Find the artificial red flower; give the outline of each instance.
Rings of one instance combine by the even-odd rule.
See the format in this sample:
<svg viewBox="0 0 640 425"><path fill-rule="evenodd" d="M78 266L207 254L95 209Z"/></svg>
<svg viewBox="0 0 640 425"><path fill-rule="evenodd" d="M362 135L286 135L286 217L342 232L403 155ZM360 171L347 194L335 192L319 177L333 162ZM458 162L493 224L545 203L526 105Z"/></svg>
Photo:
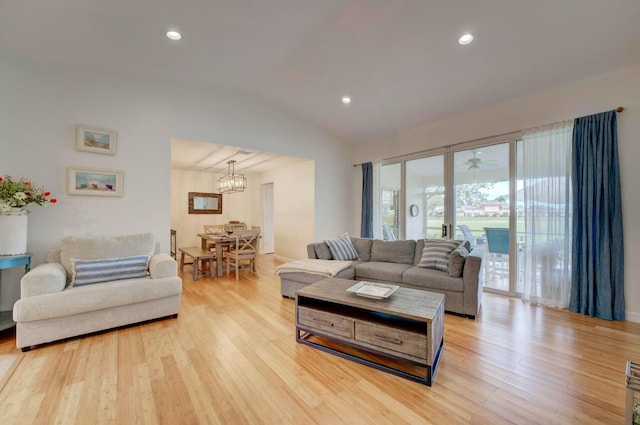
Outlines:
<svg viewBox="0 0 640 425"><path fill-rule="evenodd" d="M54 204L58 201L54 198L53 198L48 201L53 204Z"/></svg>
<svg viewBox="0 0 640 425"><path fill-rule="evenodd" d="M45 192L43 187L35 185L29 180L22 178L14 181L10 175L4 175L4 177L0 177L0 212L6 212L13 208L19 208L24 209L30 205L47 205L58 201L51 202L48 198L52 192Z"/></svg>

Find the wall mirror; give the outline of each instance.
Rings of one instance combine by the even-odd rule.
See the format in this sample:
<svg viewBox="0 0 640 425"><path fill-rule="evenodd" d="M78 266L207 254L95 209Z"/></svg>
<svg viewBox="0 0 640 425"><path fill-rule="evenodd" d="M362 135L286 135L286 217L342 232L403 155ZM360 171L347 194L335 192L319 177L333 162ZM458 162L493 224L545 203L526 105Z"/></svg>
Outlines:
<svg viewBox="0 0 640 425"><path fill-rule="evenodd" d="M189 214L222 214L222 194L216 193L190 192L188 194L188 202Z"/></svg>

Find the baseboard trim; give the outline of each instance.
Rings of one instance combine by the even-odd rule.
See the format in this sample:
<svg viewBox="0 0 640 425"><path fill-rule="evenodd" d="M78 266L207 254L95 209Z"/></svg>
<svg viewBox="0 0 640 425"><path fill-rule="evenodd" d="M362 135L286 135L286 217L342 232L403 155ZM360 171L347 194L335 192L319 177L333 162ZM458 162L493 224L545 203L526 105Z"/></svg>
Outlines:
<svg viewBox="0 0 640 425"><path fill-rule="evenodd" d="M640 313L630 312L631 311L626 311L625 314L626 320L629 321L633 322L640 323Z"/></svg>
<svg viewBox="0 0 640 425"><path fill-rule="evenodd" d="M274 255L274 259L279 261L286 262L291 262L295 260L291 259L277 255Z"/></svg>

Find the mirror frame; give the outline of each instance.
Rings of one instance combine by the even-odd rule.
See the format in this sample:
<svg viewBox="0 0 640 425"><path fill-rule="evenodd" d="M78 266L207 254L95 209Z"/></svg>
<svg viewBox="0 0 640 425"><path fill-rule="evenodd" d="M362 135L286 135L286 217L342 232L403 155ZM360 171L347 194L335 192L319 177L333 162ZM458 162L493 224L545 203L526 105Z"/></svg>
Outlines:
<svg viewBox="0 0 640 425"><path fill-rule="evenodd" d="M188 192L188 206L189 214L222 214L222 194L218 193L192 192ZM218 209L194 209L194 199L195 197L213 198L217 198L218 202Z"/></svg>

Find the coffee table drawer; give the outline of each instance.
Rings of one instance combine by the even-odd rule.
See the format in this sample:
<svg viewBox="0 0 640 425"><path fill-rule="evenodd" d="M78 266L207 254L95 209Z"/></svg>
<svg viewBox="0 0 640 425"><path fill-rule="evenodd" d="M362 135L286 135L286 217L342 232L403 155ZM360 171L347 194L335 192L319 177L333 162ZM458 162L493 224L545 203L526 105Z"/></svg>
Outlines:
<svg viewBox="0 0 640 425"><path fill-rule="evenodd" d="M382 348L422 359L426 359L427 355L427 338L425 334L419 334L368 322L356 322L355 331L355 340L374 345Z"/></svg>
<svg viewBox="0 0 640 425"><path fill-rule="evenodd" d="M299 324L307 326L333 334L349 338L353 338L354 330L354 321L348 318L319 310L302 307L298 307L298 318Z"/></svg>

